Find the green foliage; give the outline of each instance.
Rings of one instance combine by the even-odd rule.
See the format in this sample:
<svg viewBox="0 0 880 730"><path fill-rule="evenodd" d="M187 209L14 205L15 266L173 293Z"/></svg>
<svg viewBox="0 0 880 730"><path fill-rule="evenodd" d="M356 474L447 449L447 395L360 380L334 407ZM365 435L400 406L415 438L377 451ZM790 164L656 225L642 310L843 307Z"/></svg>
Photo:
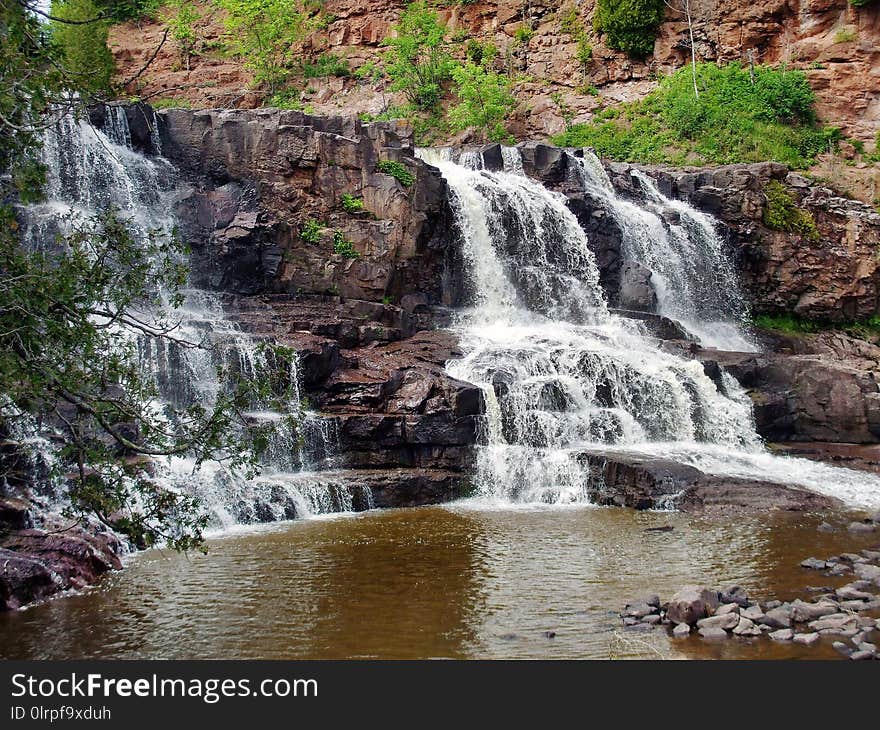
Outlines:
<svg viewBox="0 0 880 730"><path fill-rule="evenodd" d="M851 27L841 27L835 34L834 39L835 43L845 43L854 42L858 37L857 31Z"/></svg>
<svg viewBox="0 0 880 730"><path fill-rule="evenodd" d="M867 7L876 3L878 0L850 0L851 5L858 8Z"/></svg>
<svg viewBox="0 0 880 730"><path fill-rule="evenodd" d="M561 31L575 38L583 31L583 29L579 19L576 5L569 6L558 11L558 17Z"/></svg>
<svg viewBox="0 0 880 730"><path fill-rule="evenodd" d="M63 65L72 85L91 95L98 95L109 91L115 67L113 57L107 45L109 22L101 19L103 12L92 0L65 0L52 3L52 15L64 21L80 21L75 24L53 21L51 25L53 39L59 46Z"/></svg>
<svg viewBox="0 0 880 730"><path fill-rule="evenodd" d="M364 211L364 203L362 199L346 193L343 193L341 197L342 206L345 211L352 214L359 213Z"/></svg>
<svg viewBox="0 0 880 730"><path fill-rule="evenodd" d="M770 229L799 234L811 241L816 242L821 239L814 218L809 211L799 208L792 197L783 184L773 179L765 185L766 204L763 215L763 222Z"/></svg>
<svg viewBox="0 0 880 730"><path fill-rule="evenodd" d="M378 63L370 61L361 66L354 72L354 76L360 80L375 82L381 79L385 74L383 67Z"/></svg>
<svg viewBox="0 0 880 730"><path fill-rule="evenodd" d="M386 55L386 72L391 80L391 90L403 92L410 103L420 109L430 109L437 105L443 94L443 84L449 79L453 62L449 53L445 27L441 23L437 14L424 0L417 0L406 7L394 29L395 35L382 41L388 48Z"/></svg>
<svg viewBox="0 0 880 730"><path fill-rule="evenodd" d="M593 20L595 30L605 34L608 46L636 57L643 57L652 54L657 33L663 18L665 7L664 0L598 0Z"/></svg>
<svg viewBox="0 0 880 730"><path fill-rule="evenodd" d="M40 242L38 249L23 246L15 203L39 201L46 173L37 162L44 129L52 124L55 112L86 113L72 91L83 91L83 77L64 68L64 46L54 43L25 3L0 3L0 130L0 274L0 431L6 436L32 423L53 434L57 448L52 477L68 487L70 516L97 518L143 546L163 541L175 549L198 547L205 521L195 500L162 488L151 476L151 462L157 458L185 454L200 465L206 460L221 460L229 466L253 473L267 436L238 417L258 398L261 403L289 402L289 390L262 379L244 382L219 368L220 395L211 407L197 405L156 409L156 385L152 376L141 371L137 342L155 347L210 348L210 344L180 340L173 312L183 301L181 289L187 278L185 246L175 236L134 237L126 221L111 209L86 220L71 217L63 235ZM0 481L6 482L14 468L0 456ZM293 353L272 347L274 355L289 363Z"/></svg>
<svg viewBox="0 0 880 730"><path fill-rule="evenodd" d="M358 253L354 248L353 243L348 239L339 231L334 231L333 240L334 253L342 256L345 258L354 259L359 257Z"/></svg>
<svg viewBox="0 0 880 730"><path fill-rule="evenodd" d="M525 24L521 24L516 29L514 33L514 37L517 42L525 45L530 41L534 34L534 32L532 28Z"/></svg>
<svg viewBox="0 0 880 730"><path fill-rule="evenodd" d="M289 76L298 59L297 46L316 23L308 12L301 8L298 0L214 0L215 4L225 11L224 22L230 47L233 53L243 58L245 65L254 75L255 84L266 86L271 93L276 93Z"/></svg>
<svg viewBox="0 0 880 730"><path fill-rule="evenodd" d="M416 181L416 176L411 172L400 162L388 160L383 160L378 162L377 166L377 170L381 172L392 176L399 182L406 187L410 186Z"/></svg>
<svg viewBox="0 0 880 730"><path fill-rule="evenodd" d="M305 78L317 78L330 76L341 77L346 77L351 75L351 70L348 61L344 58L331 54L322 54L314 63L306 62L302 64L302 73Z"/></svg>
<svg viewBox="0 0 880 730"><path fill-rule="evenodd" d="M504 121L516 105L516 101L510 90L510 82L506 77L489 70L483 65L478 65L469 61L453 68L452 77L456 84L457 103L449 111L449 120L454 130L459 131L470 128L476 128L488 141L499 142L509 141L511 136L504 126Z"/></svg>
<svg viewBox="0 0 880 730"><path fill-rule="evenodd" d="M880 316L876 315L866 319L843 322L834 322L807 319L790 314L783 315L758 315L753 318L753 325L758 328L776 331L791 335L817 333L827 331L843 331L853 336L871 340L876 340L880 335Z"/></svg>
<svg viewBox="0 0 880 730"><path fill-rule="evenodd" d="M465 58L475 64L489 63L497 56L498 50L496 46L490 42L483 43L474 39L470 39L465 48Z"/></svg>
<svg viewBox="0 0 880 730"><path fill-rule="evenodd" d="M576 57L582 67L586 68L591 62L593 58L593 49L585 33L578 36L578 44Z"/></svg>
<svg viewBox="0 0 880 730"><path fill-rule="evenodd" d="M307 243L314 244L318 243L321 237L321 233L325 226L317 220L309 218L311 219L307 219L300 231L300 235L303 241Z"/></svg>
<svg viewBox="0 0 880 730"><path fill-rule="evenodd" d="M803 73L760 66L754 68L754 84L748 70L737 64L722 66L702 62L696 67L700 98L694 97L690 66L661 80L659 87L642 100L601 111L592 123L576 125L554 138L555 143L566 146L593 146L599 155L621 160L673 164L696 163L727 163L773 160L798 168L810 165L817 155L832 147L839 135L838 129L817 127L815 120L813 93Z"/></svg>
<svg viewBox="0 0 880 730"><path fill-rule="evenodd" d="M149 103L155 109L167 109L172 108L187 109L191 109L192 105L190 101L182 98L166 97L160 97L162 98L151 99Z"/></svg>
<svg viewBox="0 0 880 730"><path fill-rule="evenodd" d="M168 26L171 37L177 46L179 57L188 70L190 61L194 54L199 37L194 25L202 16L196 7L188 0L174 0L170 5L171 12L163 16L163 20Z"/></svg>
<svg viewBox="0 0 880 730"><path fill-rule="evenodd" d="M154 17L163 4L163 0L102 0L101 5L105 13L110 15L115 22L123 22L129 20L138 20L150 17Z"/></svg>

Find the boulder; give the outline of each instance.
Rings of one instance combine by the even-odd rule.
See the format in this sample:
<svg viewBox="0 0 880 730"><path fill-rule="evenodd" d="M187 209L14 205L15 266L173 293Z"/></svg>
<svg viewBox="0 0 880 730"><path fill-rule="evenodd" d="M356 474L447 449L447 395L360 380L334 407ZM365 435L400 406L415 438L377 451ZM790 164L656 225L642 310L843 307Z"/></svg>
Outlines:
<svg viewBox="0 0 880 730"><path fill-rule="evenodd" d="M787 628L782 628L771 632L768 634L769 638L775 641L792 641L794 634L792 630Z"/></svg>
<svg viewBox="0 0 880 730"><path fill-rule="evenodd" d="M794 634L791 640L795 643L810 646L816 644L820 639L819 633L814 632L804 633Z"/></svg>
<svg viewBox="0 0 880 730"><path fill-rule="evenodd" d="M700 628L718 628L730 630L737 626L740 621L739 614L732 612L714 615L698 620L696 625Z"/></svg>
<svg viewBox="0 0 880 730"><path fill-rule="evenodd" d="M762 633L761 629L751 620L743 616L741 616L736 627L733 628L733 634L739 636L757 636Z"/></svg>
<svg viewBox="0 0 880 730"><path fill-rule="evenodd" d="M757 619L758 623L768 626L775 629L785 629L791 627L791 610L782 607L778 607L769 610L761 617Z"/></svg>
<svg viewBox="0 0 880 730"><path fill-rule="evenodd" d="M728 632L720 628L706 627L708 628L700 628L698 631L699 635L705 639L711 640L726 639L728 636Z"/></svg>
<svg viewBox="0 0 880 730"><path fill-rule="evenodd" d="M682 623L693 625L699 620L705 617L718 606L718 593L704 586L691 585L683 588L674 594L667 607L667 616L674 624Z"/></svg>

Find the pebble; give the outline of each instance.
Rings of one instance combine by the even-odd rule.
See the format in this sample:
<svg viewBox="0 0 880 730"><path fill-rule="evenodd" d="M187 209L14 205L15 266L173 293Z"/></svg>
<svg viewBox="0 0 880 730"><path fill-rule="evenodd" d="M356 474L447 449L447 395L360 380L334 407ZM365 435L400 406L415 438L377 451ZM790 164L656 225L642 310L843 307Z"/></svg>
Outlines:
<svg viewBox="0 0 880 730"><path fill-rule="evenodd" d="M852 570L848 565L841 563L834 565L828 573L828 575L834 576L847 574Z"/></svg>
<svg viewBox="0 0 880 730"><path fill-rule="evenodd" d="M875 644L868 642L860 642L856 645L859 651L867 651L873 654L877 654L877 648Z"/></svg>
<svg viewBox="0 0 880 730"><path fill-rule="evenodd" d="M849 657L853 653L853 649L849 646L843 642L836 641L831 645L834 649L844 656Z"/></svg>
<svg viewBox="0 0 880 730"><path fill-rule="evenodd" d="M853 563L861 563L866 562L866 558L854 553L843 553L840 557L848 562Z"/></svg>
<svg viewBox="0 0 880 730"><path fill-rule="evenodd" d="M660 623L661 617L657 614L653 614L646 616L642 619L642 623L652 625L656 625Z"/></svg>
<svg viewBox="0 0 880 730"><path fill-rule="evenodd" d="M866 558L870 560L880 561L880 551L866 549L861 551L861 554Z"/></svg>
<svg viewBox="0 0 880 730"><path fill-rule="evenodd" d="M735 603L727 603L719 606L714 615L718 616L731 613L740 613L740 608L739 604Z"/></svg>
<svg viewBox="0 0 880 730"><path fill-rule="evenodd" d="M638 603L636 604L627 604L625 611L626 615L634 618L641 619L653 613L657 610L654 606L649 605L646 603Z"/></svg>
<svg viewBox="0 0 880 730"><path fill-rule="evenodd" d="M741 616L752 621L756 621L763 617L764 613L759 606L753 606L746 609L740 611Z"/></svg>
<svg viewBox="0 0 880 730"><path fill-rule="evenodd" d="M811 633L802 633L794 635L792 641L795 643L810 646L818 642L820 637L818 633L813 632Z"/></svg>
<svg viewBox="0 0 880 730"><path fill-rule="evenodd" d="M791 641L794 635L793 630L786 628L780 629L770 632L768 635L772 640L777 641Z"/></svg>

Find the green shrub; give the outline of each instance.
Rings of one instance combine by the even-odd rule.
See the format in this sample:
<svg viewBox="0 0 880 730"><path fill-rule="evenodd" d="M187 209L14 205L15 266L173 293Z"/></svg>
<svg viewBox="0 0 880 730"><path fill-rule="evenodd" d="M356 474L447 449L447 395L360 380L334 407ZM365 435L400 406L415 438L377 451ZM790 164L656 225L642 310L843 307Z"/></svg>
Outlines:
<svg viewBox="0 0 880 730"><path fill-rule="evenodd" d="M844 27L836 31L834 38L835 43L845 43L854 42L858 37L857 31L854 28Z"/></svg>
<svg viewBox="0 0 880 730"><path fill-rule="evenodd" d="M161 18L167 25L171 36L177 46L180 59L189 71L190 61L195 52L198 36L194 23L200 20L202 16L189 0L174 0L169 6L174 10Z"/></svg>
<svg viewBox="0 0 880 730"><path fill-rule="evenodd" d="M309 218L305 223L300 231L300 236L305 243L315 244L320 241L322 231L325 226L316 220Z"/></svg>
<svg viewBox="0 0 880 730"><path fill-rule="evenodd" d="M377 170L385 174L391 175L393 177L406 187L410 187L416 179L416 176L411 172L400 162L388 160L382 160L377 165Z"/></svg>
<svg viewBox="0 0 880 730"><path fill-rule="evenodd" d="M858 8L866 7L876 3L878 0L850 0L850 4Z"/></svg>
<svg viewBox="0 0 880 730"><path fill-rule="evenodd" d="M777 331L789 334L806 334L827 331L843 331L851 335L865 339L876 340L880 333L880 316L874 315L865 319L842 322L833 322L821 320L811 320L790 314L782 315L757 315L753 317L753 325L758 328Z"/></svg>
<svg viewBox="0 0 880 730"><path fill-rule="evenodd" d="M391 78L391 91L402 91L410 103L421 109L430 109L438 104L443 95L443 84L449 79L453 63L448 49L445 26L441 24L438 14L423 0L419 0L407 6L394 27L395 35L387 38L382 43L389 47L386 56L386 73Z"/></svg>
<svg viewBox="0 0 880 730"><path fill-rule="evenodd" d="M314 63L306 62L302 64L302 73L305 78L316 78L332 76L339 77L346 77L351 75L351 71L347 59L331 54L322 54Z"/></svg>
<svg viewBox="0 0 880 730"><path fill-rule="evenodd" d="M115 66L113 57L107 45L110 24L104 20L97 20L104 12L91 0L66 0L52 3L52 15L62 20L75 21L95 21L75 24L53 21L51 25L52 37L60 49L63 63L66 73L73 78L73 83L88 94L99 94L109 91Z"/></svg>
<svg viewBox="0 0 880 730"><path fill-rule="evenodd" d="M790 194L780 181L772 180L765 185L766 204L763 215L763 222L769 229L799 234L811 241L818 242L820 237L814 218L810 212L798 207Z"/></svg>
<svg viewBox="0 0 880 730"><path fill-rule="evenodd" d="M157 12L163 5L163 0L105 0L101 4L116 22L123 22L127 20L138 20L149 17L154 17Z"/></svg>
<svg viewBox="0 0 880 730"><path fill-rule="evenodd" d="M514 37L516 41L522 44L526 44L530 41L534 34L533 29L527 25L521 24L516 29L514 33Z"/></svg>
<svg viewBox="0 0 880 730"><path fill-rule="evenodd" d="M215 4L226 12L224 22L230 47L234 54L244 59L245 66L254 74L255 84L266 86L271 93L276 92L290 75L297 60L297 45L314 26L316 21L305 10L301 9L297 0L214 0Z"/></svg>
<svg viewBox="0 0 880 730"><path fill-rule="evenodd" d="M599 112L591 123L575 125L553 140L562 146L593 146L600 155L620 160L677 164L688 162L724 164L739 162L774 160L796 168L807 167L821 153L835 145L840 130L815 125L814 96L803 72L758 66L754 68L754 84L748 70L735 63L725 66L701 62L696 68L700 97L694 97L690 65L661 80L659 87L642 100Z"/></svg>
<svg viewBox="0 0 880 730"><path fill-rule="evenodd" d="M342 206L345 211L349 213L358 213L364 211L364 203L362 199L346 193L347 194L342 194L341 199Z"/></svg>
<svg viewBox="0 0 880 730"><path fill-rule="evenodd" d="M593 20L595 30L605 34L607 43L610 48L623 51L633 56L642 57L649 55L653 52L656 35L663 18L665 7L664 0L598 0Z"/></svg>
<svg viewBox="0 0 880 730"><path fill-rule="evenodd" d="M187 109L191 109L192 105L189 100L185 99L170 97L163 97L151 100L148 103L155 109L168 109L172 108Z"/></svg>
<svg viewBox="0 0 880 730"><path fill-rule="evenodd" d="M448 114L450 123L455 131L474 128L489 141L496 142L509 141L511 137L504 125L504 121L517 103L510 90L510 83L507 78L484 67L468 61L453 68L452 77L456 84L457 103L450 109Z"/></svg>
<svg viewBox="0 0 880 730"><path fill-rule="evenodd" d="M353 259L359 256L358 252L354 248L352 242L343 235L341 231L335 231L333 237L334 252L338 255L348 258Z"/></svg>

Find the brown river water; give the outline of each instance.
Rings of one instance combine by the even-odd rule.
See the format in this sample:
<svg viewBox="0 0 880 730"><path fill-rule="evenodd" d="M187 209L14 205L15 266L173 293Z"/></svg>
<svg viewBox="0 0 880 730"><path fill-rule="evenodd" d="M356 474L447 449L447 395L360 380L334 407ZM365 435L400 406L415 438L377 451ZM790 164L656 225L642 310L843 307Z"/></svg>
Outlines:
<svg viewBox="0 0 880 730"><path fill-rule="evenodd" d="M765 637L709 643L696 638L672 640L663 629L644 633L624 630L616 613L628 600L652 591L666 599L684 584L701 581L716 588L739 582L758 598L806 596L807 585L838 585L844 581L798 567L806 556L825 557L875 544L878 537L816 531L823 516L785 513L717 518L606 508L482 509L468 504L356 514L278 524L212 537L207 555L181 555L155 550L130 557L125 570L111 575L95 588L0 617L0 656L7 658L280 658L823 658L837 656L828 640L813 648L774 643ZM659 526L673 526L668 532L645 532Z"/></svg>

